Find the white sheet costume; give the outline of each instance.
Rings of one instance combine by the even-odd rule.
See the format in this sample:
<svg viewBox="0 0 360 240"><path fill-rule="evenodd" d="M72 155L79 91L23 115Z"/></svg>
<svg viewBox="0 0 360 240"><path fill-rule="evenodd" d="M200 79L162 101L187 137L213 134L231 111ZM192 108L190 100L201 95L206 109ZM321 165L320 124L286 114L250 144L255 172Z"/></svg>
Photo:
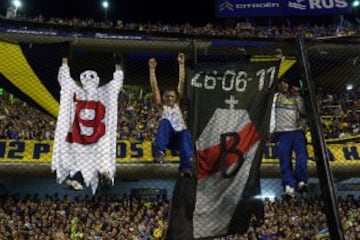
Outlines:
<svg viewBox="0 0 360 240"><path fill-rule="evenodd" d="M114 71L113 80L103 86L99 87L99 78L96 71L88 70L80 74L81 87L77 85L70 75L70 70L68 64L64 63L59 69L58 80L61 87L60 100L60 108L56 128L52 161L52 171L56 171L56 175L58 183L62 183L68 176L73 177L78 171L82 174L85 184L95 193L99 183L99 175L106 173L114 184L114 179L116 168L115 162L116 158L116 141L117 113L118 94L123 84L123 71L119 69Z"/></svg>

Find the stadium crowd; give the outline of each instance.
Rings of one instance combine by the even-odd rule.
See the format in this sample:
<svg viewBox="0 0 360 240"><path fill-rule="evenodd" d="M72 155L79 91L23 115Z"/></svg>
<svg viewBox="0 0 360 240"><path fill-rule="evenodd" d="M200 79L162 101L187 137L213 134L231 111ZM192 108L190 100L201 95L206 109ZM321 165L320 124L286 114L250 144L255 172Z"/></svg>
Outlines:
<svg viewBox="0 0 360 240"><path fill-rule="evenodd" d="M70 198L67 194L61 197L57 194L40 197L35 194L28 194L24 196L17 194L11 195L4 195L0 197L0 239L27 240L37 239L41 240L48 239L96 239L111 240L115 239L124 240L140 240L163 239L165 231L167 227L167 221L169 214L169 200L160 196L156 199L152 199L148 197L134 196L97 195L92 197L86 196Z"/></svg>
<svg viewBox="0 0 360 240"><path fill-rule="evenodd" d="M165 239L169 215L171 200L162 197L152 198L136 196L101 195L72 197L55 195L40 197L34 194L30 195L9 194L0 196L0 239L93 239L146 240ZM327 228L327 221L324 211L324 206L320 198L306 196L289 199L276 198L272 200L264 199L264 219L258 219L254 216L246 233L217 238L213 240L278 239L329 239ZM4 90L0 96L0 139L22 139L49 140L53 139L56 119L28 104ZM118 139L124 139L153 140L159 114L152 104L150 91L139 88L125 88L119 97ZM317 91L317 98L321 113L326 138L340 138L348 136L359 136L360 86L351 90L331 94L324 91ZM339 211L347 239L360 239L360 200L352 196L345 198L339 198Z"/></svg>
<svg viewBox="0 0 360 240"><path fill-rule="evenodd" d="M56 123L56 119L41 111L34 107L28 105L19 99L10 94L5 92L0 98L0 139L46 140L52 140L54 136L54 132ZM118 111L118 126L117 139L142 141L146 140L153 141L156 132L159 115L157 108L153 107L151 99L151 93L142 89L129 88L122 92L119 98ZM342 92L332 94L319 91L317 97L321 112L321 117L325 138L330 139L338 139L360 135L360 86L350 91L346 90Z"/></svg>
<svg viewBox="0 0 360 240"><path fill-rule="evenodd" d="M228 24L212 23L208 23L202 26L196 26L189 23L181 24L170 24L159 22L153 23L149 22L145 23L136 23L132 22L126 23L121 20L113 21L99 22L91 18L87 19L73 18L66 19L62 18L45 17L41 14L35 17L18 16L14 17L11 13L0 18L4 19L22 22L26 25L26 22L38 24L45 24L51 26L59 26L77 29L85 28L110 29L116 31L122 30L143 33L155 33L159 32L183 34L188 34L200 36L206 36L239 37L244 38L248 37L282 39L290 39L294 38L301 33L308 39L314 39L323 37L346 36L351 36L359 33L358 22L354 23L347 21L340 23L326 24L294 24L288 20L282 24L277 25L269 23L267 24L258 24L250 20Z"/></svg>
<svg viewBox="0 0 360 240"><path fill-rule="evenodd" d="M241 235L230 236L225 240L243 240L247 239L256 240L266 240L270 239L289 240L295 240L330 239L327 225L327 221L324 209L324 205L320 198L303 198L287 200L275 198L273 202L268 199L264 199L264 218L259 220L253 217L250 226L245 234ZM360 238L360 224L359 226L360 215L359 200L352 195L343 198L339 197L338 201L339 205L339 213L344 230L345 239L355 240Z"/></svg>
<svg viewBox="0 0 360 240"><path fill-rule="evenodd" d="M345 91L333 94L332 93L319 91L317 97L318 95L318 103L320 107L320 112L322 120L324 134L325 138L330 139L336 139L358 134L360 133L360 86L350 91L345 90Z"/></svg>
<svg viewBox="0 0 360 240"><path fill-rule="evenodd" d="M57 194L41 196L34 194L12 194L0 196L0 238L17 240L48 239L70 239L135 240L146 240L165 239L171 203L165 196L159 196L152 198L141 196L129 196L125 195L119 196L107 194L92 196L80 196L70 197L66 195L61 196ZM256 240L278 239L293 240L329 239L326 216L324 210L324 205L320 198L301 197L301 198L286 199L278 198L264 200L264 218L252 217L248 230L243 234L239 234L213 239L216 240L243 240L247 239ZM360 238L360 200L352 195L343 198L339 197L339 213L347 239L355 240Z"/></svg>
<svg viewBox="0 0 360 240"><path fill-rule="evenodd" d="M141 196L123 196L109 195L81 196L72 198L68 196L50 195L45 196L12 194L14 195L0 195L0 239L95 239L146 240L165 239L167 229L171 200L159 196L155 199ZM334 24L329 26L304 24L293 26L289 24L278 26L258 26L251 23L239 23L232 26L209 24L199 27L188 24L176 25L157 23L123 23L120 19L116 23L108 22L97 22L92 19L66 19L52 18L46 19L41 15L35 18L20 18L14 21L28 21L72 27L83 27L108 28L144 32L165 32L215 36L277 38L286 39L295 37L299 33L305 33L305 37L312 38L328 36L347 36L359 33L359 26ZM301 198L264 200L264 219L258 219L254 216L246 233L219 238L213 240L272 239L328 239L327 222L321 198L306 197ZM11 94L4 91L0 97L0 139L53 140L57 119L27 104ZM339 139L360 134L360 85L353 90L334 93L320 91L317 95L325 139ZM159 113L152 105L150 92L142 89L125 89L119 97L119 112L117 138L121 139L141 141L154 139ZM339 212L347 239L360 239L360 199L350 196L339 199Z"/></svg>
<svg viewBox="0 0 360 240"><path fill-rule="evenodd" d="M18 140L16 139L33 140L49 140L54 138L54 133L56 120L52 117L34 107L28 106L27 104L11 94L4 92L2 96L0 96L0 103L1 107L0 114L0 139L11 139Z"/></svg>

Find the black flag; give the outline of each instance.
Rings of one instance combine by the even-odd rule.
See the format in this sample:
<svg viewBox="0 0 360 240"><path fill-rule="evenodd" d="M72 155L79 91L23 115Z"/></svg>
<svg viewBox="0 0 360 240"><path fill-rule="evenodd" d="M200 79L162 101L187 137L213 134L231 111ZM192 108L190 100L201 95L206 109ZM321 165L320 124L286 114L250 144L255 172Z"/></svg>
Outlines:
<svg viewBox="0 0 360 240"><path fill-rule="evenodd" d="M223 63L219 64L199 64L192 70L188 70L189 91L192 104L192 126L193 136L196 144L197 176L195 207L193 214L193 238L204 238L225 235L246 230L244 226L250 221L250 216L244 215L244 210L249 210L251 198L259 188L259 169L269 126L272 99L275 89L274 82L278 75L279 61L266 61L260 62Z"/></svg>

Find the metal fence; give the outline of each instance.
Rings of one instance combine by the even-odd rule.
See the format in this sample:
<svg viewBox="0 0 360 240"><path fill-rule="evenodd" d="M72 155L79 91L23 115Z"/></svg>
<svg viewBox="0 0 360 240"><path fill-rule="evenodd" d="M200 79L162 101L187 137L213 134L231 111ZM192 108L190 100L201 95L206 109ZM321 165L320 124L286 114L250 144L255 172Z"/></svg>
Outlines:
<svg viewBox="0 0 360 240"><path fill-rule="evenodd" d="M0 231L2 237L58 236L74 239L74 234L83 234L84 239L93 239L97 236L109 239L165 239L171 212L171 204L175 183L179 181L179 153L168 149L163 163L153 162L156 155L154 143L161 113L154 104L149 78L149 58L157 58L156 76L160 90L177 87L179 79L178 53L185 53L185 69L191 69L202 63L215 64L234 62L256 62L268 59L280 61L277 83L284 79L288 85L297 87L306 104L306 112L301 119L301 128L304 132L308 156L307 163L308 170L307 191L295 191L298 186L294 186L294 195L287 198L278 156L279 139L268 134L260 167L260 187L257 198L261 199L260 209L249 214L250 225L239 233L235 227L228 239L255 239L264 236L291 239L329 237L324 229L338 223L327 220L337 212L333 204L339 209L339 219L346 235L353 236L357 230L358 211L357 205L360 140L360 84L359 76L360 50L357 39L329 39L306 41L302 50L296 40L244 39L215 38L198 36L174 35L155 36L136 33L116 34L106 33L93 39L82 36L44 36L35 33L2 33L0 45L1 114L0 167L3 195L2 201L5 219L10 219L14 222ZM58 72L64 57L68 59L69 73L75 84L72 88L81 87L81 73L87 70L95 70L100 80L100 87L116 90L110 81L117 78L114 74L118 63L124 74L123 87L118 95L97 95L92 101L103 98L110 102L116 102L116 122L109 122L116 131L116 145L101 142L98 151L89 153L83 150L74 159L81 162L71 171L52 165L55 132L58 119L60 97L64 88L58 84ZM320 123L319 130L325 142L325 163L329 160L330 171L326 175L335 182L323 184L328 178L319 181L319 161L323 160L314 150L314 119ZM91 121L94 113L82 113L78 110L78 120L90 128L97 128ZM115 168L102 165L102 157L112 153L116 155ZM315 109L311 109L309 92L308 80L314 85ZM78 180L84 189L73 194L69 189L74 187L72 180ZM191 121L193 109L186 109L184 119ZM37 207L37 213L28 213L39 204L49 207L49 211ZM56 130L61 132L63 137L68 137L68 130L60 127ZM59 149L60 158L67 162L66 152ZM88 176L79 179L75 173L81 171ZM336 195L335 201L329 203L325 197ZM97 176L100 185L91 193L90 186L97 186ZM66 195L79 196L68 202ZM55 176L54 167L59 172L63 169L62 175ZM113 185L105 180L114 176ZM49 193L39 198L34 194ZM100 110L96 107L90 107L95 113ZM15 190L25 194L12 195ZM93 77L90 72L83 79ZM81 94L73 97L81 101ZM68 181L67 174L75 176ZM192 107L191 102L186 102L188 108ZM75 121L72 115L67 122ZM307 58L302 57L305 49ZM291 162L296 162L294 154Z"/></svg>

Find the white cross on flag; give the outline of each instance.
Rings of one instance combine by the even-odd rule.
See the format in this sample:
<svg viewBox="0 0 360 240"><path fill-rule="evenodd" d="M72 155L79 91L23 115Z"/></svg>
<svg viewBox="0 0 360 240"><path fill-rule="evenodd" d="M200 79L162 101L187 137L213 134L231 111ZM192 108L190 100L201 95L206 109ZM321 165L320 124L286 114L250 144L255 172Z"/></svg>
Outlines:
<svg viewBox="0 0 360 240"><path fill-rule="evenodd" d="M193 238L205 238L225 235L240 231L240 221L235 213L241 201L248 199L254 194L254 189L258 189L259 177L259 168L269 125L271 103L274 92L274 82L278 73L279 61L269 62L251 62L216 64L200 64L193 70L188 70L190 81L189 92L192 99L192 125L193 135L196 145L197 173L198 178L196 192L195 209L193 215ZM237 229L232 227L238 225Z"/></svg>

